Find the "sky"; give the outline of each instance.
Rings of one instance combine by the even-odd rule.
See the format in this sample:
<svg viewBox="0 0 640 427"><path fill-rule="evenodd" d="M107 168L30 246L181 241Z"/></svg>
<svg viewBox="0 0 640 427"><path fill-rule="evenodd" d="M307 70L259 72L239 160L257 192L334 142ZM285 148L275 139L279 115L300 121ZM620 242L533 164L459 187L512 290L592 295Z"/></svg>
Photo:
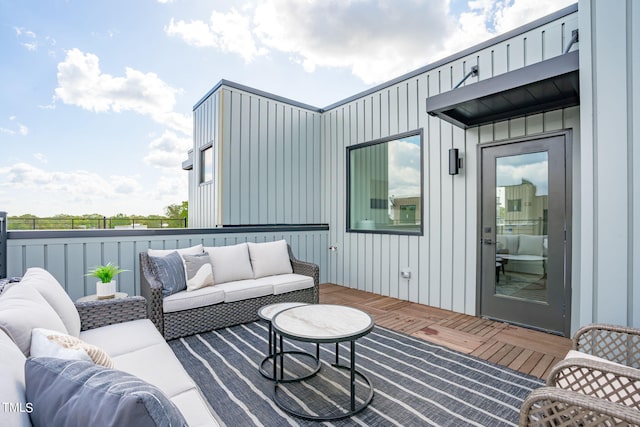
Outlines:
<svg viewBox="0 0 640 427"><path fill-rule="evenodd" d="M34 214L42 217L63 214L140 215L163 214L166 206L188 200L188 173L180 168L192 144L192 108L222 78L318 107L324 107L575 3L571 0L257 0L230 1L209 0L0 0L0 210L12 215Z"/></svg>

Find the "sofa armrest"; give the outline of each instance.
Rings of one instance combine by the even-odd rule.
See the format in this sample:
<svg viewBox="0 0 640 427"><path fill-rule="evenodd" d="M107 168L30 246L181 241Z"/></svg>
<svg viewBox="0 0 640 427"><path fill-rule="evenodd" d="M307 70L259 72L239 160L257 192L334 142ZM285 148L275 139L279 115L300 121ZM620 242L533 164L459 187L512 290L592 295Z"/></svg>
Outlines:
<svg viewBox="0 0 640 427"><path fill-rule="evenodd" d="M154 324L160 333L164 336L164 317L163 304L162 285L158 280L150 261L149 255L145 252L140 252L139 256L140 262L140 287L141 295L147 299L147 316Z"/></svg>
<svg viewBox="0 0 640 427"><path fill-rule="evenodd" d="M612 425L640 425L640 411L635 408L628 407L602 399L572 391L547 386L535 390L526 398L521 407L519 424L521 427L528 426L545 426L568 425L593 426Z"/></svg>
<svg viewBox="0 0 640 427"><path fill-rule="evenodd" d="M82 331L118 323L147 318L147 303L144 297L138 296L81 302L75 302L76 308L80 316Z"/></svg>
<svg viewBox="0 0 640 427"><path fill-rule="evenodd" d="M299 260L294 256L290 245L288 245L288 250L291 263L293 271L296 274L305 275L313 278L314 282L314 303L319 303L319 266L315 264Z"/></svg>
<svg viewBox="0 0 640 427"><path fill-rule="evenodd" d="M575 334L572 339L572 348L576 350L618 363L636 368L640 368L640 329L636 328L621 326L604 324L591 324L580 328Z"/></svg>

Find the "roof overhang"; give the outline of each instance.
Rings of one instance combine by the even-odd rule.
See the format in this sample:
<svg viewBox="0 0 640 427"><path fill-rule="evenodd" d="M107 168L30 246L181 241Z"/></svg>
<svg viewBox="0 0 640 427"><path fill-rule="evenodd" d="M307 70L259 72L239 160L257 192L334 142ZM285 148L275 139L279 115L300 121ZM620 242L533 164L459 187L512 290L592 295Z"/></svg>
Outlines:
<svg viewBox="0 0 640 427"><path fill-rule="evenodd" d="M579 73L578 50L465 86L427 98L426 102L427 112L459 127L466 128L553 110L579 105Z"/></svg>

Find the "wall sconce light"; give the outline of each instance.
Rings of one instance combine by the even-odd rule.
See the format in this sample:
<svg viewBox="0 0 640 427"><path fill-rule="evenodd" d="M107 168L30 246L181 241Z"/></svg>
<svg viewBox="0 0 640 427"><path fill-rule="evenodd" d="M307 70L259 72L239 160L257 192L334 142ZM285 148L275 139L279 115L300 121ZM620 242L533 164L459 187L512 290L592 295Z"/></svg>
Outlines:
<svg viewBox="0 0 640 427"><path fill-rule="evenodd" d="M459 156L459 150L457 149L449 149L449 174L452 175L457 175L462 167L462 160Z"/></svg>

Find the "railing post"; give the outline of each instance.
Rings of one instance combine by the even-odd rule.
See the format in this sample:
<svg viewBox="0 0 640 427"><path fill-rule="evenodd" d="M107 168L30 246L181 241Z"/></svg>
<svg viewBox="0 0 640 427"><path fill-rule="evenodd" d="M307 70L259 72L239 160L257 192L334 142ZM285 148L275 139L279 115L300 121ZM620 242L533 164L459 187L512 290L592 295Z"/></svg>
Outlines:
<svg viewBox="0 0 640 427"><path fill-rule="evenodd" d="M0 279L7 277L7 212L0 212Z"/></svg>

